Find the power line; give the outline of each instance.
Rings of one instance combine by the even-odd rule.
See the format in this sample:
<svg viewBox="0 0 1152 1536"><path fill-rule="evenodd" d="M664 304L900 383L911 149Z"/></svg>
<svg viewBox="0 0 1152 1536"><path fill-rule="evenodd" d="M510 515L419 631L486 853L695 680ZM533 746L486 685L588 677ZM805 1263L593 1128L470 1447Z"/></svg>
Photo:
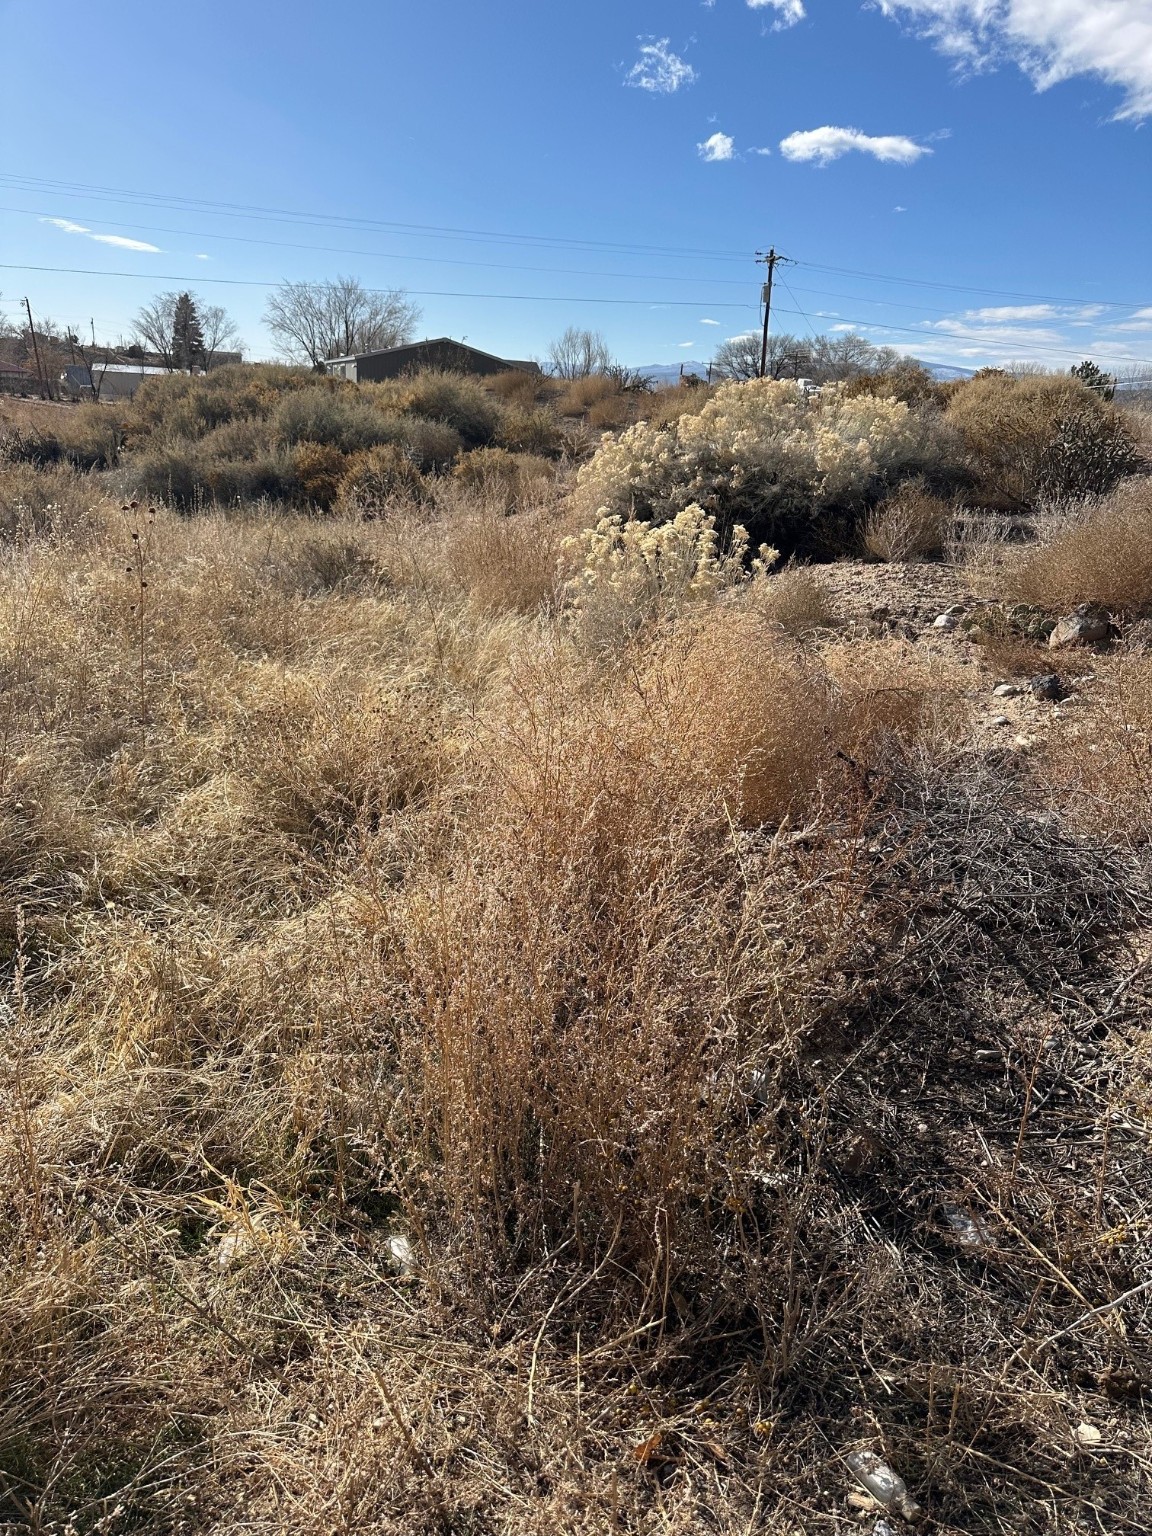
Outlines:
<svg viewBox="0 0 1152 1536"><path fill-rule="evenodd" d="M264 221L312 224L329 228L372 229L442 238L480 240L523 245L664 255L678 257L697 256L726 261L746 261L746 256L733 252L720 252L697 248L568 239L564 237L525 235L452 226L439 226L334 215L326 216L304 211L275 209L252 204L232 204L91 186L83 184L41 180L0 173L0 183L22 190L40 191L46 188L53 194L67 192L96 200L195 211L230 217Z"/></svg>
<svg viewBox="0 0 1152 1536"><path fill-rule="evenodd" d="M1049 303L1075 305L1102 305L1109 308L1141 308L1147 303L1148 299L1119 301L1096 298L1073 298L973 287L912 278L907 278L828 266L800 260L797 264L813 270L862 278L868 280L899 283L909 286L917 286L996 297L1023 299Z"/></svg>
<svg viewBox="0 0 1152 1536"><path fill-rule="evenodd" d="M579 240L556 236L527 235L450 226L438 226L270 208L253 204L218 202L94 185L36 178L0 173L0 184L32 191L48 190L54 196L63 192L103 201L204 212L224 217L305 224L323 228L376 229L419 237L478 240L526 246L654 254L680 258L694 256L719 261L747 261L746 254L700 248ZM1118 300L1095 297L1079 298L987 288L850 269L802 261L797 264L821 271L875 281L997 297L1076 305L1102 304L1110 308L1141 308L1148 300Z"/></svg>
<svg viewBox="0 0 1152 1536"><path fill-rule="evenodd" d="M686 307L699 309L709 307L748 310L755 306L732 301L678 300L663 298L630 299L613 297L589 297L570 295L497 294L459 291L418 290L406 289L405 293L415 297L479 299L521 302L607 304L649 308ZM0 263L0 270L121 278L147 282L167 281L195 286L207 283L230 286L272 288L280 286L281 280L266 280L211 277L198 274L194 277L161 273L146 273L9 263ZM368 289L372 293L385 293L390 290Z"/></svg>
<svg viewBox="0 0 1152 1536"><path fill-rule="evenodd" d="M877 325L844 317L844 325L872 330L893 331L916 336L921 342L940 341L975 344L988 348L1006 349L1021 352L1043 352L1065 357L1075 354L1078 350L1074 345L1056 346L1030 343L1026 341L1010 341L984 336L977 332L961 332L953 331L930 333L915 327L904 327L883 322ZM1152 360L1124 355L1103 353L1099 348L1092 348L1093 357L1101 361L1152 366ZM803 314L800 310L780 309L778 313Z"/></svg>
<svg viewBox="0 0 1152 1536"><path fill-rule="evenodd" d="M743 280L663 274L610 272L582 269L571 269L485 262L406 253L386 252L259 239L255 237L208 233L104 219L103 223L113 228L134 230L141 233L176 235L203 242L218 241L248 244L271 248L368 257L382 260L409 261L511 271L616 278L627 280L679 282L703 282L743 288L747 286ZM51 222L53 217L42 212L0 204L0 211L26 215Z"/></svg>

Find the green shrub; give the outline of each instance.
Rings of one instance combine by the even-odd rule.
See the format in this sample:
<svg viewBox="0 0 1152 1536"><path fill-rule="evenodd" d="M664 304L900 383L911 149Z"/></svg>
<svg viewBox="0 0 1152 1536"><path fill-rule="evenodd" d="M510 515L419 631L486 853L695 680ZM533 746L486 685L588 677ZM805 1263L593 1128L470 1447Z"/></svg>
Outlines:
<svg viewBox="0 0 1152 1536"><path fill-rule="evenodd" d="M205 454L201 443L161 444L133 457L126 479L128 486L148 499L162 499L185 511L207 503L233 505L241 501L262 499L293 501L300 499L302 491L289 454L271 449L253 458L231 459L215 458Z"/></svg>
<svg viewBox="0 0 1152 1536"><path fill-rule="evenodd" d="M484 446L494 441L503 415L500 405L478 380L461 375L434 370L425 370L401 379L371 386L371 394L378 409L388 412L399 412L447 424L456 430L467 447Z"/></svg>
<svg viewBox="0 0 1152 1536"><path fill-rule="evenodd" d="M307 441L334 447L345 453L352 453L395 439L397 429L366 400L349 394L338 394L323 388L311 388L286 394L277 406L272 419L273 432L277 441L288 447Z"/></svg>
<svg viewBox="0 0 1152 1536"><path fill-rule="evenodd" d="M1034 375L1017 378L990 370L964 383L954 394L946 418L959 429L970 468L984 493L1013 505L1032 506L1042 497L1104 494L1140 463L1135 440L1120 411L1070 375Z"/></svg>
<svg viewBox="0 0 1152 1536"><path fill-rule="evenodd" d="M445 421L416 416L385 418L396 425L396 435L389 439L402 448L420 471L426 473L438 473L447 469L463 450L464 442L458 430Z"/></svg>
<svg viewBox="0 0 1152 1536"><path fill-rule="evenodd" d="M260 365L229 365L202 376L175 375L145 379L135 397L129 424L134 437L160 436L197 440L227 422L268 416L283 393L316 385L316 376L306 370L266 364Z"/></svg>

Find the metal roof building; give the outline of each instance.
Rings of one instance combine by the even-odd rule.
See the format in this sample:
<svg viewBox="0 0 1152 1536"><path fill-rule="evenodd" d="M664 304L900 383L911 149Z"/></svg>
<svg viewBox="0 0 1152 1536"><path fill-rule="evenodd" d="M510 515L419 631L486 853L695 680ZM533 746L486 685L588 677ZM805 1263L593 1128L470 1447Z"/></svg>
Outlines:
<svg viewBox="0 0 1152 1536"><path fill-rule="evenodd" d="M539 365L529 361L504 359L446 337L333 359L326 362L325 369L330 374L357 382L373 382L396 378L419 369L432 369L474 375L490 375L515 370L540 373Z"/></svg>

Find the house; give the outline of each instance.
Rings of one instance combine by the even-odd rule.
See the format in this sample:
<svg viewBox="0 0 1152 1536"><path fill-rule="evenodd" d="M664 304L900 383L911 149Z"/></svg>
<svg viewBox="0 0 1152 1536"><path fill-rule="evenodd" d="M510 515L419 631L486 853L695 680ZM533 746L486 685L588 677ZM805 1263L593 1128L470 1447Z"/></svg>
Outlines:
<svg viewBox="0 0 1152 1536"><path fill-rule="evenodd" d="M324 364L327 373L357 382L373 382L396 378L421 369L432 369L474 375L491 375L513 370L540 373L539 365L529 361L504 359L445 337L356 355L331 359Z"/></svg>
<svg viewBox="0 0 1152 1536"><path fill-rule="evenodd" d="M0 392L24 395L41 394L42 386L36 372L22 364L12 361L0 361Z"/></svg>

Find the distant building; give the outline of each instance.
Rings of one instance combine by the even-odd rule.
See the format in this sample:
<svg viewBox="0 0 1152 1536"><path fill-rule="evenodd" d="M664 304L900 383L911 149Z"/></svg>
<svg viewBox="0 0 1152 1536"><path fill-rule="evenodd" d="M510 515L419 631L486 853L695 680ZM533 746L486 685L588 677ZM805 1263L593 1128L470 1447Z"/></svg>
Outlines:
<svg viewBox="0 0 1152 1536"><path fill-rule="evenodd" d="M148 377L165 376L170 371L164 368L133 363L115 363L105 364L97 362L90 368L85 364L74 364L66 366L60 376L61 391L66 397L77 400L98 398L102 401L132 400L141 383Z"/></svg>
<svg viewBox="0 0 1152 1536"><path fill-rule="evenodd" d="M483 376L515 370L540 373L539 365L529 361L504 359L445 337L356 355L332 359L325 363L327 373L356 382L373 382L396 378L421 369L431 369Z"/></svg>
<svg viewBox="0 0 1152 1536"><path fill-rule="evenodd" d="M36 372L22 364L12 361L0 361L0 392L27 395L41 393L42 386Z"/></svg>

